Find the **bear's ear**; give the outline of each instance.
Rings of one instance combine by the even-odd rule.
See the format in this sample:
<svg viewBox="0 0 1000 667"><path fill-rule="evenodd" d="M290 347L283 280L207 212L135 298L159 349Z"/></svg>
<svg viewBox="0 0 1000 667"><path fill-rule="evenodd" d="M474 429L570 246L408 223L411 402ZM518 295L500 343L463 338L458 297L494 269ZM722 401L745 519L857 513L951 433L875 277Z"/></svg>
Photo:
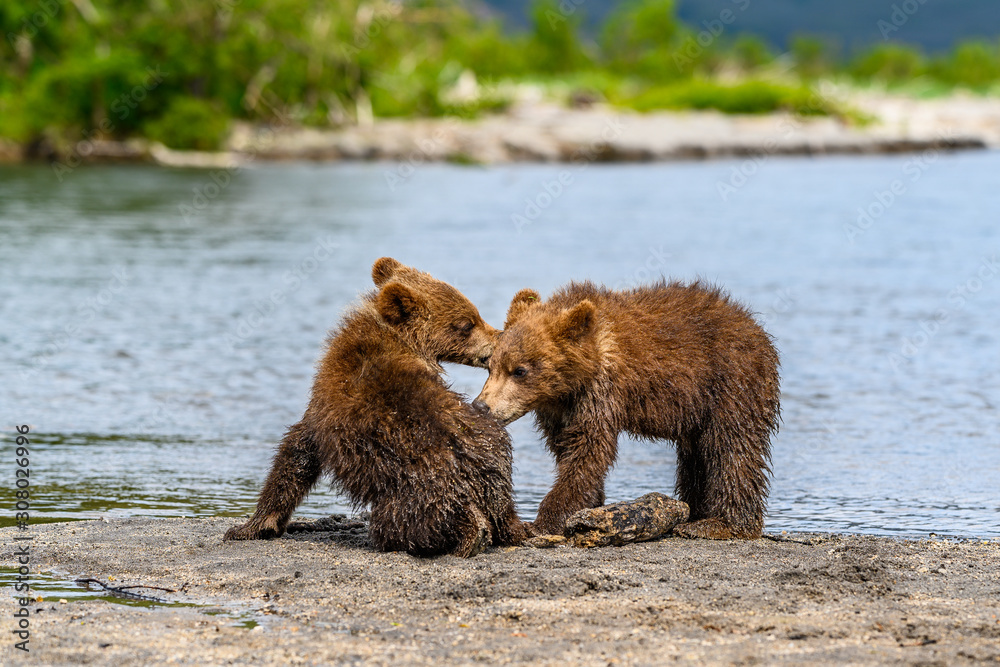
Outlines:
<svg viewBox="0 0 1000 667"><path fill-rule="evenodd" d="M380 287L390 280L393 276L403 265L396 260L390 257L382 257L375 262L372 268L372 277L375 285Z"/></svg>
<svg viewBox="0 0 1000 667"><path fill-rule="evenodd" d="M398 282L394 282L387 285L381 290L376 299L376 306L379 313L387 323L393 326L399 326L407 322L422 310L422 301L412 290Z"/></svg>
<svg viewBox="0 0 1000 667"><path fill-rule="evenodd" d="M594 329L596 317L596 309L594 305L589 299L585 299L572 308L563 312L559 317L555 329L558 336L571 341L579 341Z"/></svg>
<svg viewBox="0 0 1000 667"><path fill-rule="evenodd" d="M536 291L529 289L521 289L513 298L509 307L505 323L503 328L508 328L518 320L527 310L541 302L540 296Z"/></svg>

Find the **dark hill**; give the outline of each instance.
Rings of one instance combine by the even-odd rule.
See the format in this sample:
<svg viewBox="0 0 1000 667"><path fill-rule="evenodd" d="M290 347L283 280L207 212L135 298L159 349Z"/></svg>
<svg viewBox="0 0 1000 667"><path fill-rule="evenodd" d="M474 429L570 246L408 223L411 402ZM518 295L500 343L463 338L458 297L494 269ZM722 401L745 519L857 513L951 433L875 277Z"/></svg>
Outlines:
<svg viewBox="0 0 1000 667"><path fill-rule="evenodd" d="M678 16L693 27L717 18L724 9L732 9L737 17L730 27L733 35L743 32L759 35L779 49L785 49L791 36L802 33L818 36L842 49L846 53L885 41L882 27L891 26L894 8L899 8L897 15L898 30L885 30L890 40L919 45L929 52L947 50L957 41L973 38L1000 39L1000 0L679 0ZM510 25L525 26L531 0L482 0L507 18ZM576 0L577 7L586 14L588 28L594 29L617 3L613 0ZM569 5L574 0L563 0Z"/></svg>

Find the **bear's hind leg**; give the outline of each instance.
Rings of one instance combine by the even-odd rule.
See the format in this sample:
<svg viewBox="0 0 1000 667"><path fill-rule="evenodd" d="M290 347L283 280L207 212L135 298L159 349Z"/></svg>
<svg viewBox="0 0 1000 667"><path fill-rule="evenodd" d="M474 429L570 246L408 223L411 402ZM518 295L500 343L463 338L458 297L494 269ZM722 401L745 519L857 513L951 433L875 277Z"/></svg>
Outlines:
<svg viewBox="0 0 1000 667"><path fill-rule="evenodd" d="M712 421L682 457L679 446L678 490L682 500L691 504L691 522L676 527L673 532L683 537L717 539L753 539L761 536L769 481L769 440L767 432L762 432L758 438L742 429L728 428L724 422ZM686 487L695 505L683 497Z"/></svg>
<svg viewBox="0 0 1000 667"><path fill-rule="evenodd" d="M720 540L733 539L735 536L730 526L725 520L717 518L708 518L691 522L680 524L673 528L672 533L677 536L692 539L711 539Z"/></svg>
<svg viewBox="0 0 1000 667"><path fill-rule="evenodd" d="M682 436L677 439L676 456L677 460L676 471L675 493L680 500L688 504L690 511L690 518L692 522L705 517L704 494L706 488L705 471L705 463L701 459L699 448L699 442L700 434Z"/></svg>
<svg viewBox="0 0 1000 667"><path fill-rule="evenodd" d="M232 528L225 533L224 540L240 540L271 539L283 535L292 514L317 481L321 471L319 455L314 444L307 434L305 427L299 422L288 431L274 459L271 469L259 498L255 512L251 519L241 526Z"/></svg>
<svg viewBox="0 0 1000 667"><path fill-rule="evenodd" d="M490 546L493 537L489 521L477 507L471 505L464 520L460 522L458 527L461 532L459 542L451 554L463 558L470 558L476 556Z"/></svg>
<svg viewBox="0 0 1000 667"><path fill-rule="evenodd" d="M702 460L699 434L686 436L677 441L677 463L675 492L680 500L688 504L690 511L690 521L675 527L672 532L680 537L710 539L731 539L734 534L726 521L711 516L705 500L705 494L707 486L706 475L706 463Z"/></svg>

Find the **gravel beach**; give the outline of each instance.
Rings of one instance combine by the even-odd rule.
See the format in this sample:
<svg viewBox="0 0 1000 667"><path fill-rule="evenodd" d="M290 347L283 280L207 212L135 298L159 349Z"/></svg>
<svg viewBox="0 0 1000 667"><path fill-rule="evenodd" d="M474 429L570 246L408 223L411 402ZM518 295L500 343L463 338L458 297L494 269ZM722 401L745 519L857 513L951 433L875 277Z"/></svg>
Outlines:
<svg viewBox="0 0 1000 667"><path fill-rule="evenodd" d="M60 602L58 594L30 603L30 654L16 650L13 589L4 589L2 664L201 665L442 664L637 665L684 664L943 665L1000 664L1000 541L903 540L866 536L791 534L750 541L692 541L676 538L607 548L493 549L469 561L450 557L423 560L401 553L376 553L370 549L364 524L332 521L325 530L295 533L270 542L222 542L222 534L239 519L136 519L34 525L27 531L0 529L4 567L16 567L17 536L30 535L31 573L52 572L65 578L92 577L116 586L160 586L177 592L131 590L199 606L138 606L98 600Z"/></svg>

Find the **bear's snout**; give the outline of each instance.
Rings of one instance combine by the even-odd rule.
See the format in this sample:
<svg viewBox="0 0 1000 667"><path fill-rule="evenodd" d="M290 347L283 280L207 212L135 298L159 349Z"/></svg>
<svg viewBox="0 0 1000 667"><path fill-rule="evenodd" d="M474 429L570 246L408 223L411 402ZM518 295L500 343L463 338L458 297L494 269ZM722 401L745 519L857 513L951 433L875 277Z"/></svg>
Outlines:
<svg viewBox="0 0 1000 667"><path fill-rule="evenodd" d="M478 399L472 402L472 406L476 412L482 415L488 415L490 412L490 407L483 401Z"/></svg>

